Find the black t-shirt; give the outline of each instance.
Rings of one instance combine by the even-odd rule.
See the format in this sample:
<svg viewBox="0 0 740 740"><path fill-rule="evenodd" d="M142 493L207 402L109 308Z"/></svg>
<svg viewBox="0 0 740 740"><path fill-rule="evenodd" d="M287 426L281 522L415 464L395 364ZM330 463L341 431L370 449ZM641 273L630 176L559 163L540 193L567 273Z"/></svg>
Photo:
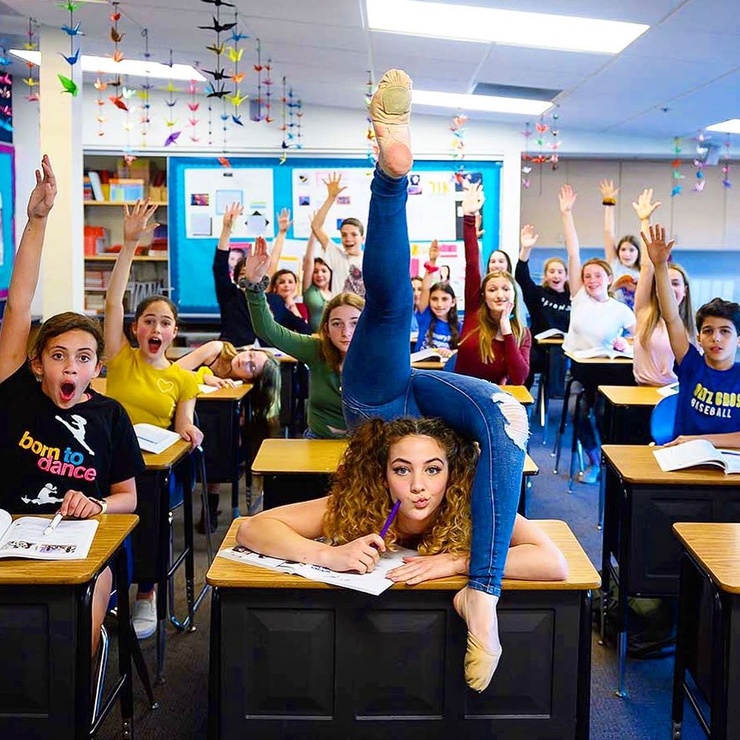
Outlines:
<svg viewBox="0 0 740 740"><path fill-rule="evenodd" d="M213 272L216 292L221 318L221 330L220 339L231 343L236 347L254 344L255 336L244 293L232 280L229 274L228 262L229 252L225 250L216 250L213 265Z"/></svg>
<svg viewBox="0 0 740 740"><path fill-rule="evenodd" d="M555 328L567 334L569 325L571 306L571 297L567 287L565 291L559 293L546 286L534 284L529 271L528 262L519 260L515 269L515 278L522 290L524 300L530 315L532 334L535 335L545 330Z"/></svg>
<svg viewBox="0 0 740 740"><path fill-rule="evenodd" d="M89 389L90 399L69 409L60 409L43 392L28 365L24 365L0 385L0 507L12 513L54 513L68 490L79 490L87 496L99 498L109 495L111 485L136 476L146 468L129 416L118 402Z"/></svg>

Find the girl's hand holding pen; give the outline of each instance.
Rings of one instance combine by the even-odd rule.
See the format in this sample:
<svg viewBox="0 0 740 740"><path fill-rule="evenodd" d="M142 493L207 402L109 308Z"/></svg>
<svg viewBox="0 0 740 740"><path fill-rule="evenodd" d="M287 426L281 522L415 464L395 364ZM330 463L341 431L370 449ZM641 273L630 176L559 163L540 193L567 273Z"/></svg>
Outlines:
<svg viewBox="0 0 740 740"><path fill-rule="evenodd" d="M372 571L380 558L381 552L385 552L386 548L385 543L379 535L373 533L359 538L343 545L327 548L325 560L319 564L337 572L355 571L361 574L367 573Z"/></svg>

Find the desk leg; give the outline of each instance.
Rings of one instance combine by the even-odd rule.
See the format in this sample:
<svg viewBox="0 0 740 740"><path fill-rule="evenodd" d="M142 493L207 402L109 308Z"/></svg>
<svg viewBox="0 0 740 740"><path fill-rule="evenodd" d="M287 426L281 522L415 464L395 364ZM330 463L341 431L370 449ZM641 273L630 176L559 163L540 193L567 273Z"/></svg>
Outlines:
<svg viewBox="0 0 740 740"><path fill-rule="evenodd" d="M697 597L697 593L692 587L694 580L694 569L690 559L685 551L683 550L680 565L680 577L677 632L675 655L672 698L672 740L680 740L682 733L682 727L684 707L684 685L686 669L686 652L688 648L690 639L690 631L689 626L691 621L692 603Z"/></svg>
<svg viewBox="0 0 740 740"><path fill-rule="evenodd" d="M632 518L630 509L631 503L629 496L624 496L618 503L621 518L619 535L618 554L619 571L618 576L617 637L618 671L618 687L615 693L618 697L626 698L628 694L625 687L625 679L627 655L628 631L628 590L630 567L629 549L630 545Z"/></svg>
<svg viewBox="0 0 740 740"><path fill-rule="evenodd" d="M76 613L76 638L77 642L76 671L76 677L74 693L74 737L81 738L89 736L93 711L92 696L91 622L92 604L92 597L97 578L76 588L75 595L78 605Z"/></svg>
<svg viewBox="0 0 740 740"><path fill-rule="evenodd" d="M577 691L576 722L576 740L589 740L590 734L590 710L591 648L591 615L592 599L590 591L584 591L581 595L580 613Z"/></svg>
<svg viewBox="0 0 740 740"><path fill-rule="evenodd" d="M121 690L120 706L122 727L120 736L125 739L132 738L134 733L133 714L133 708L132 667L131 663L133 628L131 624L130 609L128 590L118 586L117 606L119 673L123 678L123 684ZM116 560L116 584L128 584L128 569L126 552L123 545L119 550Z"/></svg>
<svg viewBox="0 0 740 740"><path fill-rule="evenodd" d="M727 683L727 668L725 638L727 627L723 599L722 595L712 582L712 641L711 677L712 693L710 715L711 735L712 740L727 740L727 703L729 699Z"/></svg>
<svg viewBox="0 0 740 740"><path fill-rule="evenodd" d="M214 587L212 591L209 672L208 703L208 740L218 740L220 736L220 713L222 688L221 683L221 596L219 588Z"/></svg>
<svg viewBox="0 0 740 740"><path fill-rule="evenodd" d="M170 547L169 489L169 479L172 471L161 471L157 473L160 502L160 515L159 519L160 527L157 545L159 549L159 561L160 565L156 599L157 613L157 671L155 684L164 684L165 678L166 620L167 616L167 576Z"/></svg>
<svg viewBox="0 0 740 740"><path fill-rule="evenodd" d="M233 518L239 517L239 492L240 470L240 421L242 410L242 404L238 400L234 405L232 417L232 462L233 466L232 471L231 501Z"/></svg>

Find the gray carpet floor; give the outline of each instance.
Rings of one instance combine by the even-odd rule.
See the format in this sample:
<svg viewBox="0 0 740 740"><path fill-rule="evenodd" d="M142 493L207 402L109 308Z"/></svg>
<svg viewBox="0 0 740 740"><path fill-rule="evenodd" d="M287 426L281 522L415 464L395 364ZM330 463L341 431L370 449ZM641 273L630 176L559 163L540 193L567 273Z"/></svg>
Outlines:
<svg viewBox="0 0 740 740"><path fill-rule="evenodd" d="M671 721L670 714L673 661L672 656L647 660L629 659L627 667L628 698L618 698L614 693L617 683L617 663L614 647L600 645L595 632L592 643L591 739L596 740L654 740L671 737ZM160 707L154 711L148 708L145 694L138 679L134 684L136 736L140 738L205 738L207 730L207 705L210 602L207 596L196 616L196 631L181 634L168 626L165 684L154 688ZM600 567L601 533L596 527L598 487L593 485L577 485L572 495L567 493L567 452L558 476L552 474L553 459L550 455L557 408L551 409L551 427L549 445L541 445L541 431L535 424L530 445L530 453L541 469L530 491L529 518L553 518L567 521L596 567ZM698 740L704 736L690 709L685 707L683 740ZM117 709L106 721L98 736L103 739L121 737ZM196 536L197 556L197 582L202 584L206 560L203 536ZM144 654L153 677L155 661L155 642L153 638L142 643ZM227 517L222 514L214 541L219 543L228 526ZM223 485L221 510L228 512L228 492ZM183 612L184 586L177 589L178 608Z"/></svg>

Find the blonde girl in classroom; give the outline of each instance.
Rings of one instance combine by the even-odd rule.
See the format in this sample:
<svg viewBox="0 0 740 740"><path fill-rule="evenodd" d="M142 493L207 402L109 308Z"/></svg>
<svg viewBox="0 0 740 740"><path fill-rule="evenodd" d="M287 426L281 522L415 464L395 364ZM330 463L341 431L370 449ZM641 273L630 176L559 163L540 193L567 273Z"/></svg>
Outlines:
<svg viewBox="0 0 740 740"><path fill-rule="evenodd" d="M615 235L615 213L619 188L614 185L613 180L601 180L599 187L602 197L602 204L604 208L604 238L605 258L611 269L613 277L612 291L615 298L630 307L634 308L636 285L640 275L642 260L640 241L633 235L624 235L617 243Z"/></svg>
<svg viewBox="0 0 740 740"><path fill-rule="evenodd" d="M418 338L416 344L415 351L433 348L440 350L439 355L447 357L458 347L461 326L458 317L456 295L448 281L441 280L432 284L432 280L442 271L436 264L439 257L439 248L437 240L433 240L430 246L428 260L425 264L425 274L422 280L422 289L416 308L418 309L417 324Z"/></svg>
<svg viewBox="0 0 740 740"><path fill-rule="evenodd" d="M138 348L131 347L124 330L124 298L136 247L142 238L153 231L157 224L151 220L157 208L147 200L124 206L123 245L112 271L106 298L105 321L105 340L108 353L107 395L119 401L127 411L132 423L147 423L164 428L172 428L194 448L203 442L203 434L194 423L195 400L198 392L196 375L167 360L166 353L177 333L178 309L170 299L159 295L147 297L137 305L131 331ZM157 625L154 584L140 584L132 614L132 621L138 637L144 639L154 634Z"/></svg>
<svg viewBox="0 0 740 740"><path fill-rule="evenodd" d="M56 195L56 182L49 158L44 155L27 206L27 222L15 257L0 336L0 463L4 472L0 482L0 507L14 514L60 514L69 518L85 519L108 513L134 513L137 497L135 477L145 469L132 424L120 403L91 389L90 382L100 374L104 349L103 333L97 320L78 313L67 312L50 317L41 326L28 353L28 342L31 331L31 306L37 285L47 223ZM108 567L98 576L92 596L92 654L96 652L112 586L112 573ZM53 452L65 449L63 466L59 464Z"/></svg>
<svg viewBox="0 0 740 740"><path fill-rule="evenodd" d="M364 306L364 300L354 293L341 293L330 300L326 305L317 336L309 336L289 330L276 321L268 307L264 291L267 283L266 270L270 260L265 240L258 237L244 267L245 292L253 324L257 333L271 345L283 351L308 366L310 373L308 404L308 427L304 435L308 438L334 438L346 436L347 428L342 409L341 399L342 371L347 352L353 339L355 328Z"/></svg>
<svg viewBox="0 0 740 740"><path fill-rule="evenodd" d="M609 264L601 259L590 259L581 265L579 241L573 218L573 209L578 196L569 184L561 186L558 197L569 262L569 281L572 298L569 328L563 346L565 353L573 353L582 350L603 349L626 350L628 345L626 337L634 334L636 319L631 309L611 296L609 290L613 277ZM579 482L589 484L598 482L600 474L600 447L596 430L591 419L591 412L595 405L598 384L620 383L620 368L601 365L590 368L573 362L572 369L573 376L580 385L573 388L572 397L583 387L587 411L581 418L578 436L588 460L588 464Z"/></svg>
<svg viewBox="0 0 740 740"><path fill-rule="evenodd" d="M672 350L666 325L660 311L653 264L645 250L641 257L640 275L635 293L636 330L635 334L633 375L638 385L657 386L670 385L678 380L674 371L675 357ZM690 343L695 344L697 334L688 275L682 266L672 262L668 268L670 282L678 307L678 313ZM649 234L651 216L662 203L652 201L653 192L652 188L644 190L633 205L640 221L640 233Z"/></svg>
<svg viewBox="0 0 740 740"><path fill-rule="evenodd" d="M499 270L489 272L481 282L479 249L477 235L476 216L480 211L485 199L482 183L473 183L466 189L462 203L464 218L463 230L466 260L465 285L465 316L455 366L455 372L480 378L498 384L523 385L529 374L531 335L520 315L516 284L511 272Z"/></svg>

